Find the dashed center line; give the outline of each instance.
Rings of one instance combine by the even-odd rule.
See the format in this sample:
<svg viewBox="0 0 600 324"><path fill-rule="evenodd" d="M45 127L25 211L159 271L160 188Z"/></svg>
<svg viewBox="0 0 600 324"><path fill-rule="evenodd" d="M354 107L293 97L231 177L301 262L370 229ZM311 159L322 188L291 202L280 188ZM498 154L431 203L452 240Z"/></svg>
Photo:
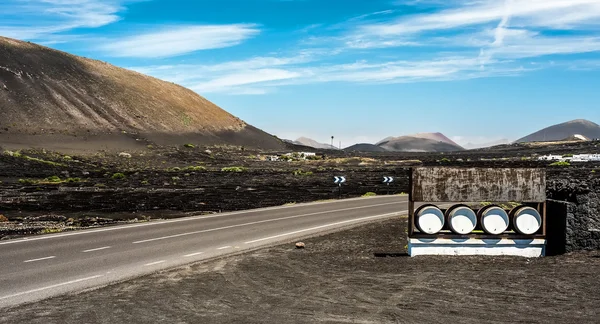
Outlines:
<svg viewBox="0 0 600 324"><path fill-rule="evenodd" d="M57 256L50 256L46 257L34 259L24 261L22 262L27 263L39 261L51 259L55 258Z"/></svg>
<svg viewBox="0 0 600 324"><path fill-rule="evenodd" d="M396 213L391 213L371 216L333 223L323 225L304 229L290 232L272 236L245 242L245 244L251 244L259 242L268 240L275 239L287 236L301 233L309 231L312 231L329 227L339 225L363 221L373 219L397 215L404 212L394 212Z"/></svg>
<svg viewBox="0 0 600 324"><path fill-rule="evenodd" d="M86 253L98 251L102 250L109 249L112 247L110 246L107 246L103 247L97 248L81 251L84 253Z"/></svg>
<svg viewBox="0 0 600 324"><path fill-rule="evenodd" d="M196 252L198 253L193 253L185 255L183 256L186 257L191 257L199 255L205 253L203 252Z"/></svg>
<svg viewBox="0 0 600 324"><path fill-rule="evenodd" d="M158 261L146 264L143 266L151 266L159 264L166 262L166 260L160 260L162 261Z"/></svg>
<svg viewBox="0 0 600 324"><path fill-rule="evenodd" d="M231 248L231 246L223 246L225 247L221 247L217 248L217 250L221 250Z"/></svg>
<svg viewBox="0 0 600 324"><path fill-rule="evenodd" d="M292 219L305 217L332 213L346 211L371 208L381 206L399 204L397 201L392 203L386 203L375 205L364 206L348 208L333 210L335 211L327 211L317 212L299 215L296 215L278 218L239 224L209 229L183 233L160 237L143 240L132 242L134 244L138 244L152 242L162 240L175 238L192 235L228 229L273 222Z"/></svg>

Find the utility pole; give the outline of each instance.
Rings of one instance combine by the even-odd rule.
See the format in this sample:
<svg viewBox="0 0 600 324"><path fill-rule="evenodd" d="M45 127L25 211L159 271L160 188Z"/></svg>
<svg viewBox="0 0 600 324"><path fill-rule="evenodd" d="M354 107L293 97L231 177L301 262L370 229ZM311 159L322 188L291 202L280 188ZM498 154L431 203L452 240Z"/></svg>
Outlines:
<svg viewBox="0 0 600 324"><path fill-rule="evenodd" d="M331 136L331 147L334 147L333 140L334 142L334 136Z"/></svg>

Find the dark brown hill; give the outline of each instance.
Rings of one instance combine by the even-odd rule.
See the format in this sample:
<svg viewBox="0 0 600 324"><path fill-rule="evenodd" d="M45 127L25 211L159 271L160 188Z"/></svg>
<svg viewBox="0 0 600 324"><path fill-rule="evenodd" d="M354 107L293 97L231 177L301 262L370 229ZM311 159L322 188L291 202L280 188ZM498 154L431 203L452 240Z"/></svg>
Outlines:
<svg viewBox="0 0 600 324"><path fill-rule="evenodd" d="M99 149L116 149L145 147L147 141L161 145L206 144L228 144L270 149L278 149L284 147L281 141L233 116L198 94L181 86L95 60L87 59L34 44L0 37L0 147L44 147L52 149L79 149L91 151Z"/></svg>
<svg viewBox="0 0 600 324"><path fill-rule="evenodd" d="M578 119L567 122L551 126L524 137L516 141L516 143L531 142L541 142L560 141L577 135L581 135L589 139L596 139L600 138L600 125L584 119Z"/></svg>

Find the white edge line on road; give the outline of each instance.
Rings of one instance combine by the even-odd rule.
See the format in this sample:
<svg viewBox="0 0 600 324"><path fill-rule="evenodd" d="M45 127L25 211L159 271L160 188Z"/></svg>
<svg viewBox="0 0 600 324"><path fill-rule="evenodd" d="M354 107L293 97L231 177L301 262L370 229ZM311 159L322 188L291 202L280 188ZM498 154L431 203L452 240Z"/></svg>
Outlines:
<svg viewBox="0 0 600 324"><path fill-rule="evenodd" d="M307 203L285 206L278 206L240 211L231 212L205 216L191 216L168 220L162 220L154 222L140 224L116 226L114 227L89 230L83 230L69 233L53 234L30 238L26 238L10 240L6 242L0 242L0 245L4 245L42 240L94 233L100 232L120 230L146 226L153 226L157 225L211 218L224 217L242 214L283 209L287 209L317 205L338 203L359 200L367 200L396 197L405 197L403 196L378 196L380 197L356 198L346 199L330 201ZM399 201L392 204L406 203L406 201ZM378 205L372 205L371 207L380 206Z"/></svg>
<svg viewBox="0 0 600 324"><path fill-rule="evenodd" d="M338 222L323 225L305 229L295 231L277 235L263 238L245 242L245 244L251 244L259 242L278 238L282 237L296 234L304 232L316 230L328 227L340 225L368 220L377 218L381 218L389 216L400 215L406 211L398 212L377 215Z"/></svg>
<svg viewBox="0 0 600 324"><path fill-rule="evenodd" d="M56 288L62 286L78 283L84 281L93 280L104 276L102 275L98 275L85 278L70 281L45 287L40 288L27 291L10 295L6 296L0 297L0 300L12 298L27 294L39 292L45 290Z"/></svg>
<svg viewBox="0 0 600 324"><path fill-rule="evenodd" d="M203 254L205 252L195 252L197 253L193 253L185 255L183 256L185 257L191 257Z"/></svg>
<svg viewBox="0 0 600 324"><path fill-rule="evenodd" d="M57 256L50 256L46 257L34 259L23 261L25 263L35 262L45 260L52 259L56 257Z"/></svg>
<svg viewBox="0 0 600 324"><path fill-rule="evenodd" d="M132 242L134 244L138 244L179 237L203 233L227 229L272 222L290 219L324 214L344 211L361 209L370 208L388 205L397 204L396 202L392 203L388 203L375 205L356 207L341 209L330 211L317 212L313 213L298 215L290 216L279 218L252 222L233 225L217 228L177 234L161 237L143 240Z"/></svg>
<svg viewBox="0 0 600 324"><path fill-rule="evenodd" d="M233 246L225 246L217 248L217 250L219 250L228 249L232 247Z"/></svg>
<svg viewBox="0 0 600 324"><path fill-rule="evenodd" d="M166 262L166 260L162 260L160 261L153 262L146 264L143 265L145 266L151 266L159 264Z"/></svg>
<svg viewBox="0 0 600 324"><path fill-rule="evenodd" d="M96 248L82 251L82 253L86 253L98 251L102 250L109 249L112 247L110 246L106 246L104 247Z"/></svg>

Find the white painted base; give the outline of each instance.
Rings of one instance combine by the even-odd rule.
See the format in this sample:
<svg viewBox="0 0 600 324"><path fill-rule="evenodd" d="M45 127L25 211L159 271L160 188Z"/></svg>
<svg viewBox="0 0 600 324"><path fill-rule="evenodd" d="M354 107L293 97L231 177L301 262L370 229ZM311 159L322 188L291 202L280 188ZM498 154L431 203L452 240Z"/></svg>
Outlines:
<svg viewBox="0 0 600 324"><path fill-rule="evenodd" d="M482 255L497 256L502 255L528 257L540 257L545 256L546 239L444 239L437 238L427 239L422 239L410 238L408 245L408 254L412 257L420 255Z"/></svg>

